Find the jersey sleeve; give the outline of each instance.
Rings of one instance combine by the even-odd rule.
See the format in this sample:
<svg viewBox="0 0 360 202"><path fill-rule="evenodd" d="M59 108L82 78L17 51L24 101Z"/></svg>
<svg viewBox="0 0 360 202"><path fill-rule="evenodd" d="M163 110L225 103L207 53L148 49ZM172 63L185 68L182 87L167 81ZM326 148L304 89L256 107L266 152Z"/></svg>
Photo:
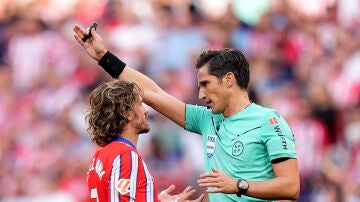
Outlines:
<svg viewBox="0 0 360 202"><path fill-rule="evenodd" d="M121 202L122 201L130 201L131 198L135 199L136 195L136 186L138 167L138 159L136 154L130 151L117 156L114 160L112 166L110 177L110 201L118 201L119 198Z"/></svg>
<svg viewBox="0 0 360 202"><path fill-rule="evenodd" d="M145 163L135 148L120 141L115 141L103 147L99 148L94 154L88 170L88 186L90 193L90 201L99 202L105 201L108 202L122 202L133 201L154 202L158 201L157 195L158 195L154 179L148 170Z"/></svg>
<svg viewBox="0 0 360 202"><path fill-rule="evenodd" d="M115 158L113 162L110 179L110 200L115 202L120 201L138 201L150 202L157 201L157 193L154 181L145 164L143 160L139 156L136 152L132 151L120 155Z"/></svg>
<svg viewBox="0 0 360 202"><path fill-rule="evenodd" d="M294 136L292 131L290 127L283 117L279 113L275 111L271 111L262 119L261 126L261 137L268 151L269 156L271 161L275 159L282 158L296 158L296 152Z"/></svg>
<svg viewBox="0 0 360 202"><path fill-rule="evenodd" d="M209 116L207 112L208 110L204 107L193 105L188 104L186 105L185 124L186 122L185 130L198 134L201 134L201 125L202 127L207 116L208 118Z"/></svg>

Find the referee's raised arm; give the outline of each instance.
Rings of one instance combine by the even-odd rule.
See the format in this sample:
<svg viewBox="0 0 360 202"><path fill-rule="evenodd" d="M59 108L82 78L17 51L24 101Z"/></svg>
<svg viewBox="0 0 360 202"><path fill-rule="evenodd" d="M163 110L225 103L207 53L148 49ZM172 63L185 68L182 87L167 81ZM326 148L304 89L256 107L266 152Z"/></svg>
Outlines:
<svg viewBox="0 0 360 202"><path fill-rule="evenodd" d="M98 35L95 29L85 29L78 25L74 25L73 29L75 38L81 46L83 46L90 57L96 60L103 69L114 78L124 81L136 83L144 92L143 99L144 102L155 110L162 114L177 124L181 127L185 128L185 103L164 91L149 77L134 69L128 66L122 61L105 48L104 42L100 35ZM88 35L89 31L91 31L92 36L83 42L83 38Z"/></svg>

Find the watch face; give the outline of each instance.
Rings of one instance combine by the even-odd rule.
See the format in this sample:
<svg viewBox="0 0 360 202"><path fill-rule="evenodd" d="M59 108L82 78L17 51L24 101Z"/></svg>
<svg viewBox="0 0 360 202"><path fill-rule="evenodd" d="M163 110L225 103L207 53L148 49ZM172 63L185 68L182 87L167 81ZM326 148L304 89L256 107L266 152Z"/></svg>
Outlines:
<svg viewBox="0 0 360 202"><path fill-rule="evenodd" d="M244 180L240 180L238 184L238 187L242 189L248 189L248 183Z"/></svg>

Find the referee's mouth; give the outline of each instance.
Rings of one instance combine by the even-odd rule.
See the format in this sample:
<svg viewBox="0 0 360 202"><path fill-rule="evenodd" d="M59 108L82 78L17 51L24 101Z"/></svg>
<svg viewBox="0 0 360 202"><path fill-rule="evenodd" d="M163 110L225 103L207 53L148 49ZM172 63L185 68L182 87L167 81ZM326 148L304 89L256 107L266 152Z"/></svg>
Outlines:
<svg viewBox="0 0 360 202"><path fill-rule="evenodd" d="M205 102L208 110L209 108L210 110L212 102L211 101L207 101Z"/></svg>

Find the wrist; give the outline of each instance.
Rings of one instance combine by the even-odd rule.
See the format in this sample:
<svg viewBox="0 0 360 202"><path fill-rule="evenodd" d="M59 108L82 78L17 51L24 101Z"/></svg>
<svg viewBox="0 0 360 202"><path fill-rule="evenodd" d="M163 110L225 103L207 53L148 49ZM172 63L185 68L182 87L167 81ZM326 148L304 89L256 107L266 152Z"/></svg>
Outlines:
<svg viewBox="0 0 360 202"><path fill-rule="evenodd" d="M98 62L99 65L109 74L114 78L118 78L124 69L126 65L126 64L110 52L109 51L105 51L107 52L102 56Z"/></svg>
<svg viewBox="0 0 360 202"><path fill-rule="evenodd" d="M96 58L95 59L99 62L105 55L108 51L107 49L104 49L98 53Z"/></svg>
<svg viewBox="0 0 360 202"><path fill-rule="evenodd" d="M238 192L235 194L239 197L242 197L240 196L246 194L249 188L249 184L246 180L242 179L238 179L237 182Z"/></svg>

